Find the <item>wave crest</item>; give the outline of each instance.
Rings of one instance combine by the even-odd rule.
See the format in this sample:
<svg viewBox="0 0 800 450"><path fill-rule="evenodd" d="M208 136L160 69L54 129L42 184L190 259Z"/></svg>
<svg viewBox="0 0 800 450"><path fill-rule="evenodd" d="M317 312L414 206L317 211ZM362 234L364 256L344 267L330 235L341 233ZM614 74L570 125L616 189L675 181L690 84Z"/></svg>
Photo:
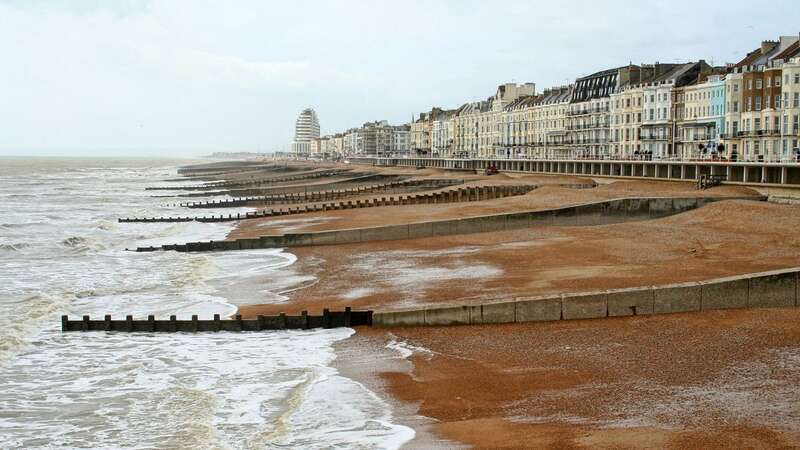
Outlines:
<svg viewBox="0 0 800 450"><path fill-rule="evenodd" d="M84 252L92 250L96 251L106 249L106 246L99 241L93 238L77 236L73 236L62 240L61 245L77 252Z"/></svg>
<svg viewBox="0 0 800 450"><path fill-rule="evenodd" d="M30 243L26 243L16 243L0 244L0 251L9 252L16 252L28 248L32 246Z"/></svg>

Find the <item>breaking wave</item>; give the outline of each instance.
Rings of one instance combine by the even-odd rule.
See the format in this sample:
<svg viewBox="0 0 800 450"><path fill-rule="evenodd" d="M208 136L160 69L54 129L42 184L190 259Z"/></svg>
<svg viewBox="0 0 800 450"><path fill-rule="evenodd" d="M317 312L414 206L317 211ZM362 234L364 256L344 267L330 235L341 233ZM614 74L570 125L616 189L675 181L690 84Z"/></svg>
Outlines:
<svg viewBox="0 0 800 450"><path fill-rule="evenodd" d="M33 246L29 243L12 243L10 244L0 244L0 251L17 252Z"/></svg>

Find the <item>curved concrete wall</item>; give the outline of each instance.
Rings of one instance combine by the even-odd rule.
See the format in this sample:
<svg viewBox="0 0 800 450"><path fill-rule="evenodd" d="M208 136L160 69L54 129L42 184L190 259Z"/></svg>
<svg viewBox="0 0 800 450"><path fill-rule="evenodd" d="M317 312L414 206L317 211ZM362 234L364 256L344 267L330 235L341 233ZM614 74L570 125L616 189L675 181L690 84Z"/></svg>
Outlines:
<svg viewBox="0 0 800 450"><path fill-rule="evenodd" d="M582 293L510 299L503 301L454 306L450 305L434 308L379 312L373 313L373 325L382 327L455 325L546 321L601 318L609 317L686 312L738 308L779 307L798 307L798 280L800 268L786 269L704 281L700 282Z"/></svg>
<svg viewBox="0 0 800 450"><path fill-rule="evenodd" d="M221 241L210 243L192 243L204 245L202 251L206 251L205 244L209 244L211 250L226 250L260 248L279 248L297 246L342 244L394 240L509 230L541 226L575 226L598 225L644 220L668 216L694 209L715 201L734 199L738 197L702 198L636 198L618 199L548 210L489 215L458 219L376 227L264 236L259 239L240 239L236 241ZM137 251L172 250L185 251L178 246L141 247ZM751 201L755 197L740 197ZM187 244L190 252L192 247Z"/></svg>

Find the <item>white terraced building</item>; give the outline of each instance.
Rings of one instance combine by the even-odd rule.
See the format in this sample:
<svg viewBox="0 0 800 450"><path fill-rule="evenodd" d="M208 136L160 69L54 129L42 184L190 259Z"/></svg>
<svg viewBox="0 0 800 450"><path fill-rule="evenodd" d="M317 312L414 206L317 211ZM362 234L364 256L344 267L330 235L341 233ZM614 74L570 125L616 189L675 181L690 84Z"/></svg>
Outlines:
<svg viewBox="0 0 800 450"><path fill-rule="evenodd" d="M313 109L307 108L302 111L296 120L295 137L292 143L292 152L296 154L304 154L306 155L310 153L312 141L320 137L320 127L317 115Z"/></svg>

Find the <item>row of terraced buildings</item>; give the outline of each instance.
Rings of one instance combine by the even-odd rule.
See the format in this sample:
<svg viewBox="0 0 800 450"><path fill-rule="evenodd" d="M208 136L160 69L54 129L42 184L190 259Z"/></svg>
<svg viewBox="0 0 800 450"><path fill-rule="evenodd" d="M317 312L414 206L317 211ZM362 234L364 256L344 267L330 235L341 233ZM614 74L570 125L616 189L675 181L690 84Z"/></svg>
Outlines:
<svg viewBox="0 0 800 450"><path fill-rule="evenodd" d="M538 92L534 83L508 83L499 86L493 95L482 101L470 102L453 109L434 108L421 114L402 130L408 133L407 144L402 146L343 146L343 155L455 158L472 158L707 159L758 161L797 161L800 151L800 37L783 35L777 40L764 42L737 63L714 67L703 60L685 63L628 65L604 70L577 79L572 84L548 88Z"/></svg>

